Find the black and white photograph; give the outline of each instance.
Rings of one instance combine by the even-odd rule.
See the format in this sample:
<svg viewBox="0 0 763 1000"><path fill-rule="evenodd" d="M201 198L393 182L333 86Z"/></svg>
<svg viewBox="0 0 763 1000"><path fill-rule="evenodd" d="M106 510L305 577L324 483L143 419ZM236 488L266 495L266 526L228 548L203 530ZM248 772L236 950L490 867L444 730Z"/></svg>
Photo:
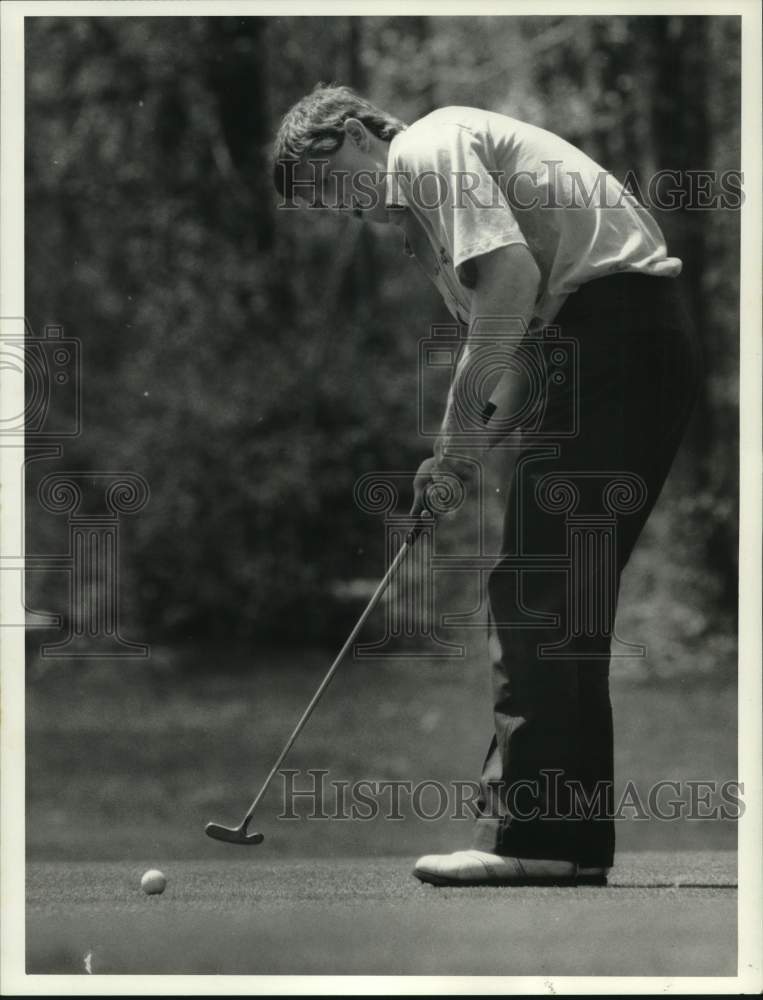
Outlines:
<svg viewBox="0 0 763 1000"><path fill-rule="evenodd" d="M2 12L2 269L0 273L0 650L2 654L2 994L758 994L761 990L761 29L758 3L504 3L8 2Z"/></svg>

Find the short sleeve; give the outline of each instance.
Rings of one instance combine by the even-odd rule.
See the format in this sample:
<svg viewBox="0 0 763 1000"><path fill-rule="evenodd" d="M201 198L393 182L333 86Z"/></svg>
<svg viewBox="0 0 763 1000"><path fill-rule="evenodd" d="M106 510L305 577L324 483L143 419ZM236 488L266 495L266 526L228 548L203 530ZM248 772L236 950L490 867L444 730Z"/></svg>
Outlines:
<svg viewBox="0 0 763 1000"><path fill-rule="evenodd" d="M457 278L465 288L473 288L476 282L475 258L501 247L513 244L528 245L502 190L491 172L490 152L483 137L468 127L452 122L439 122L438 127L414 128L401 136L401 142L390 164L393 176L388 179L387 203L405 206L419 216L435 237L449 250Z"/></svg>

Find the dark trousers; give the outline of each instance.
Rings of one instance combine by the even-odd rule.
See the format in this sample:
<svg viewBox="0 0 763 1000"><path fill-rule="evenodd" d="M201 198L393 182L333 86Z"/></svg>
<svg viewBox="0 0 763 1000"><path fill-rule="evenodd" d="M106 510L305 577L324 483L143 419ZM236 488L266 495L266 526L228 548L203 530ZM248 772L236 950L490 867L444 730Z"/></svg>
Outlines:
<svg viewBox="0 0 763 1000"><path fill-rule="evenodd" d="M587 283L566 301L555 322L562 338L573 338L579 349L579 373L568 372L561 388L549 378L545 415L516 462L508 497L501 556L489 578L489 652L493 671L495 732L484 765L474 847L517 857L571 860L585 866L611 866L614 854L612 714L608 680L614 616L621 573L663 485L684 432L695 399L702 366L698 344L680 300L676 279L619 273ZM578 432L569 438L571 405L578 414ZM518 554L531 563L518 569Z"/></svg>

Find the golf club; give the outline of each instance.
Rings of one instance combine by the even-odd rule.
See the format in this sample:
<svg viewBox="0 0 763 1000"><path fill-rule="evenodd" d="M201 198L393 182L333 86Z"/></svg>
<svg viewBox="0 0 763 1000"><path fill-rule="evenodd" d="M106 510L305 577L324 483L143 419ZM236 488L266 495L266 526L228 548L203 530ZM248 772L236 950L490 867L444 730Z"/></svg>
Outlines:
<svg viewBox="0 0 763 1000"><path fill-rule="evenodd" d="M206 834L211 838L228 843L247 845L260 844L264 839L264 835L258 832L248 833L248 827L259 803L277 772L331 681L345 655L351 647L365 622L376 606L411 548L422 531L424 520L431 516L428 511L424 511L421 520L409 531L406 538L359 619L301 717L239 826L233 828L210 822L205 827Z"/></svg>

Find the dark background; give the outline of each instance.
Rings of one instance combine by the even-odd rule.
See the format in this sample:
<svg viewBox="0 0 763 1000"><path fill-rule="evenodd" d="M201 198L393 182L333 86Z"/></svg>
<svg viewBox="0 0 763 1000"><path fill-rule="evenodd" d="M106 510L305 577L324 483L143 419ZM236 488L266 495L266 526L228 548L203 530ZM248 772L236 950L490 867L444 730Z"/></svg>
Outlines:
<svg viewBox="0 0 763 1000"><path fill-rule="evenodd" d="M41 510L35 490L42 475L63 469L133 471L146 478L152 495L144 512L123 520L120 572L123 634L152 646L149 663L79 664L38 658L39 641L57 635L30 632L30 793L35 803L56 785L56 760L74 772L85 757L112 761L98 795L119 814L119 768L167 766L167 753L144 735L185 725L180 742L192 756L199 733L226 726L222 704L245 726L244 702L254 697L253 719L272 712L275 747L296 708L263 701L266 691L294 689L296 707L328 662L319 649L336 650L359 604L336 596L382 574L385 536L379 520L357 509L352 486L364 472L414 469L432 446L417 435L417 345L434 321L451 319L422 274L401 252L398 234L323 214L278 211L269 162L269 146L281 115L318 81L348 83L408 123L447 103L477 105L534 122L572 141L621 178L632 170L643 187L656 170L739 170L739 17L420 17L26 18L26 304L34 331L54 322L82 342L83 431L58 461L29 464L28 552L59 553L66 547L66 520ZM657 214L672 253L684 259L683 286L707 359L707 378L680 457L623 580L619 634L648 644L649 656L620 671L655 692L673 683L675 703L658 694L664 734L694 720L696 741L726 778L734 775L733 694L715 714L707 685L731 691L736 669L739 213L683 209ZM411 773L404 759L390 765L390 742L421 723L420 740L445 739L424 700L415 721L407 720L405 685L420 687L411 668L364 749L398 774ZM33 572L28 575L29 607L64 612L68 600L62 573ZM489 726L486 671L478 648L468 682L484 702L485 734ZM230 764L231 797L252 780L244 746ZM259 688L234 687L214 695L202 679L237 672ZM326 718L350 730L356 708L338 693ZM226 792L212 772L195 801L205 807ZM61 821L77 851L79 833L70 799ZM462 663L448 682L455 708L464 696ZM454 521L443 543L456 551L468 528ZM146 800L173 798L155 772ZM465 776L477 773L481 731ZM219 707L190 722L202 699ZM178 776L175 797L188 804L190 793ZM723 726L730 737L722 748L713 743ZM626 760L642 760L634 743ZM446 592L458 601L457 578Z"/></svg>

